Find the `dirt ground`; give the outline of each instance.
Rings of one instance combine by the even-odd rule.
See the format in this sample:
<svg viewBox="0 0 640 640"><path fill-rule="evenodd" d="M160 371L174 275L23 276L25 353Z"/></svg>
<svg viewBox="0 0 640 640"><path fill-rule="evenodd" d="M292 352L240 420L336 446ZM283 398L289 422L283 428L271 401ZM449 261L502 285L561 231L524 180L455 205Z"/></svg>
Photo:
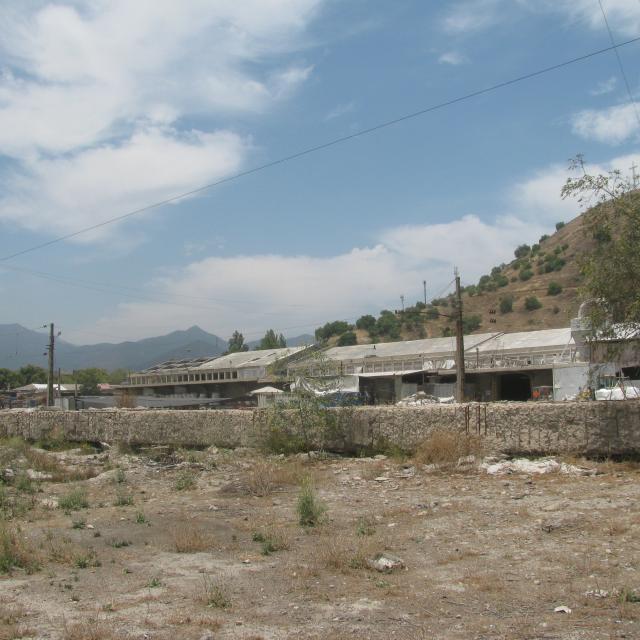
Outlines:
<svg viewBox="0 0 640 640"><path fill-rule="evenodd" d="M3 517L0 526L0 640L17 638L108 639L114 638L183 639L377 638L422 639L571 639L640 638L640 504L640 466L632 463L584 463L598 475L559 473L490 475L471 462L462 467L433 469L409 460L298 455L285 458L247 450L171 451L161 448L125 453L117 448L46 451L12 439L0 445L0 463L5 470L0 501ZM325 509L315 526L300 526L296 504L305 481ZM387 573L376 570L371 564L380 554L403 564Z"/></svg>

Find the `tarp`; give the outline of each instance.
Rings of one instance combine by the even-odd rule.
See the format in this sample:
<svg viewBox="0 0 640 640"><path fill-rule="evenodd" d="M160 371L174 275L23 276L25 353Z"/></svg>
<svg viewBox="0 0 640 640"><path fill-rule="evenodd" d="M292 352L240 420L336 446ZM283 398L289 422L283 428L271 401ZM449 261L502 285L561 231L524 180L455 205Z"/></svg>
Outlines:
<svg viewBox="0 0 640 640"><path fill-rule="evenodd" d="M359 393L359 375L345 375L345 376L326 378L316 378L312 379L300 377L297 377L295 381L291 386L292 391L304 390L316 396L322 397L336 394Z"/></svg>
<svg viewBox="0 0 640 640"><path fill-rule="evenodd" d="M619 386L608 389L602 389L596 390L595 395L596 400L616 400L635 399L640 398L640 388L632 386L626 387L623 389Z"/></svg>

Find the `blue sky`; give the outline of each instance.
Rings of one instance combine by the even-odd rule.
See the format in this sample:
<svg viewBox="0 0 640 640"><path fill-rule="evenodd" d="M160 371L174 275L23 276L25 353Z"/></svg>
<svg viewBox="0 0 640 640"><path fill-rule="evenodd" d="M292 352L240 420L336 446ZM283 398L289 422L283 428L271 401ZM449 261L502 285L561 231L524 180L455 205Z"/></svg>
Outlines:
<svg viewBox="0 0 640 640"><path fill-rule="evenodd" d="M4 2L0 12L0 251L2 256L360 129L610 45L597 0L480 0L452 1L296 0L76 2ZM579 213L576 204L559 200L568 158L583 152L593 170L627 169L638 157L640 125L629 101L613 52L450 107L233 182L207 192L12 260L5 264L48 273L49 280L0 269L1 322L19 322L31 328L54 320L67 340L82 343L140 338L196 324L225 337L237 328L253 339L270 327L290 335L309 332L326 321L399 306L401 293L410 301L421 299L423 278L433 296L449 282L455 264L468 284L511 255L516 244L535 239ZM617 42L640 36L640 1L602 0ZM638 43L619 51L633 91L639 90Z"/></svg>

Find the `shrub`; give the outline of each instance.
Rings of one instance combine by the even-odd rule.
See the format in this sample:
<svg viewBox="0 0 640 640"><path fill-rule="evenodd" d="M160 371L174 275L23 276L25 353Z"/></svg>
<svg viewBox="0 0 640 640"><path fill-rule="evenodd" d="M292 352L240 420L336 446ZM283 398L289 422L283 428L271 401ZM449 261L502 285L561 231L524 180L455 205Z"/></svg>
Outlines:
<svg viewBox="0 0 640 640"><path fill-rule="evenodd" d="M481 316L475 314L468 316L464 316L462 321L463 325L463 331L465 334L473 332L481 326Z"/></svg>
<svg viewBox="0 0 640 640"><path fill-rule="evenodd" d="M503 314L509 313L513 311L513 296L506 296L500 300L500 312Z"/></svg>
<svg viewBox="0 0 640 640"><path fill-rule="evenodd" d="M565 226L565 222L561 221L559 222L557 222L555 226L556 230L558 231L564 227Z"/></svg>
<svg viewBox="0 0 640 640"><path fill-rule="evenodd" d="M541 236L539 240L539 244L541 244L547 240L550 236L547 234L545 234Z"/></svg>
<svg viewBox="0 0 640 640"><path fill-rule="evenodd" d="M0 526L0 573L5 574L11 572L13 568L23 568L28 574L38 570L38 564L35 557L34 551L28 547L21 534L20 530L13 530L6 527L6 525Z"/></svg>
<svg viewBox="0 0 640 640"><path fill-rule="evenodd" d="M173 548L177 553L193 553L208 550L211 546L212 542L210 536L192 523L187 521L178 523L171 531L171 535Z"/></svg>
<svg viewBox="0 0 640 640"><path fill-rule="evenodd" d="M495 284L499 287L504 287L508 285L509 281L507 277L501 274L498 274L494 279Z"/></svg>
<svg viewBox="0 0 640 640"><path fill-rule="evenodd" d="M553 296L560 294L562 292L563 288L560 284L554 281L551 281L548 286L547 293L548 295Z"/></svg>
<svg viewBox="0 0 640 640"><path fill-rule="evenodd" d="M300 525L304 527L312 527L318 525L327 508L316 498L316 496L309 477L303 483L298 498L296 508Z"/></svg>
<svg viewBox="0 0 640 640"><path fill-rule="evenodd" d="M116 498L114 501L114 506L130 506L134 504L134 500L132 495L123 491L118 491L116 494Z"/></svg>
<svg viewBox="0 0 640 640"><path fill-rule="evenodd" d="M220 579L215 580L204 573L201 589L200 601L208 607L213 608L227 609L232 605L224 582Z"/></svg>
<svg viewBox="0 0 640 640"><path fill-rule="evenodd" d="M530 254L531 249L529 245L525 244L518 246L514 252L515 257L517 258L521 258L526 256Z"/></svg>
<svg viewBox="0 0 640 640"><path fill-rule="evenodd" d="M541 308L542 304L536 296L530 296L525 299L524 307L528 311L533 311Z"/></svg>
<svg viewBox="0 0 640 640"><path fill-rule="evenodd" d="M528 281L533 275L533 271L530 269L522 269L519 274L519 277L521 281Z"/></svg>
<svg viewBox="0 0 640 640"><path fill-rule="evenodd" d="M196 476L191 470L187 469L182 469L178 474L175 480L174 484L174 488L179 491L193 489L196 485Z"/></svg>
<svg viewBox="0 0 640 640"><path fill-rule="evenodd" d="M464 434L443 430L437 430L419 444L415 452L414 457L417 463L422 464L453 465L457 463L459 459L471 455L478 455L482 452L481 439Z"/></svg>
<svg viewBox="0 0 640 640"><path fill-rule="evenodd" d="M374 316L368 314L360 317L356 322L356 328L362 330L369 331L375 328L376 320Z"/></svg>
<svg viewBox="0 0 640 640"><path fill-rule="evenodd" d="M439 315L438 309L432 306L428 307L425 314L427 319L432 320L436 319L440 316Z"/></svg>
<svg viewBox="0 0 640 640"><path fill-rule="evenodd" d="M68 511L77 511L81 509L85 509L89 507L86 491L84 488L78 487L73 489L59 498L58 503L59 508Z"/></svg>

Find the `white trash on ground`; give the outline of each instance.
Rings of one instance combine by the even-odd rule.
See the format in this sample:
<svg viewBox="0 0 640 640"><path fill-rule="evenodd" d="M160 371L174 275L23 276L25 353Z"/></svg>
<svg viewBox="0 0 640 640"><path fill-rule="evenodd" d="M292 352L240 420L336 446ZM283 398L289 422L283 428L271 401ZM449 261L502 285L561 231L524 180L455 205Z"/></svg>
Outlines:
<svg viewBox="0 0 640 640"><path fill-rule="evenodd" d="M546 458L535 460L531 460L524 458L510 460L494 463L481 463L480 468L490 475L501 475L513 473L534 474L539 474L558 473L572 475L595 475L597 470L559 462L552 458Z"/></svg>

